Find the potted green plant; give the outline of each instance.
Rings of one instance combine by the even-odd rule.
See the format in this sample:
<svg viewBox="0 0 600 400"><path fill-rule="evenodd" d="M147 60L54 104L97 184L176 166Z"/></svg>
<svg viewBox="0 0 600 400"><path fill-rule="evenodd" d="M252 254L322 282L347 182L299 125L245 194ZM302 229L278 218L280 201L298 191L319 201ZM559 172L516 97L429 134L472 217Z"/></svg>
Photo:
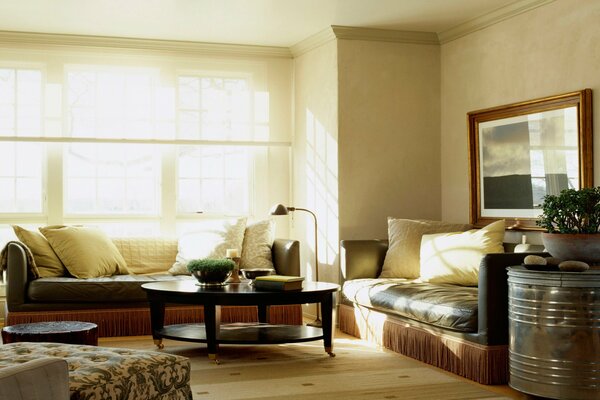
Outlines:
<svg viewBox="0 0 600 400"><path fill-rule="evenodd" d="M189 272L197 279L200 285L207 286L219 286L224 284L234 268L235 264L231 259L197 259L189 262L187 267Z"/></svg>
<svg viewBox="0 0 600 400"><path fill-rule="evenodd" d="M564 260L572 260L583 261L589 264L600 264L600 186L595 188L567 189L562 191L557 195L545 195L542 207L542 213L536 224L542 227L548 232L542 233L542 239L547 251L554 257Z"/></svg>

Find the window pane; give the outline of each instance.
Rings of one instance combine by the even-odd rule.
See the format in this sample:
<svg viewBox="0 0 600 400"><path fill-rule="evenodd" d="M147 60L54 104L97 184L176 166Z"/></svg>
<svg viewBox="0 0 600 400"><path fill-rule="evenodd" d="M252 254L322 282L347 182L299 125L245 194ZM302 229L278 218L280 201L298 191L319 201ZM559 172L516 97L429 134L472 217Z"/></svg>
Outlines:
<svg viewBox="0 0 600 400"><path fill-rule="evenodd" d="M43 209L43 182L42 178L43 162L42 144L36 143L22 143L4 142L0 147L0 213L41 213Z"/></svg>
<svg viewBox="0 0 600 400"><path fill-rule="evenodd" d="M235 214L244 214L250 211L249 201L251 192L249 152L246 148L213 146L180 146L178 150L178 212L183 213L189 213L199 211L210 213Z"/></svg>
<svg viewBox="0 0 600 400"><path fill-rule="evenodd" d="M248 79L244 78L193 76L179 76L178 83L179 128L178 138L195 138L211 140L248 140L252 138L253 109L252 98Z"/></svg>
<svg viewBox="0 0 600 400"><path fill-rule="evenodd" d="M154 106L157 101L158 83L158 71L153 69L146 69L142 70L121 68L112 70L72 70L67 73L67 110L70 135L80 137L117 138L156 138L156 131L157 119Z"/></svg>
<svg viewBox="0 0 600 400"><path fill-rule="evenodd" d="M42 136L42 74L40 70L18 69L14 69L0 68L0 135L11 136Z"/></svg>
<svg viewBox="0 0 600 400"><path fill-rule="evenodd" d="M90 144L70 144L65 151L65 164L66 188L65 211L69 214L132 214L159 215L160 166L160 155L156 147L148 145Z"/></svg>

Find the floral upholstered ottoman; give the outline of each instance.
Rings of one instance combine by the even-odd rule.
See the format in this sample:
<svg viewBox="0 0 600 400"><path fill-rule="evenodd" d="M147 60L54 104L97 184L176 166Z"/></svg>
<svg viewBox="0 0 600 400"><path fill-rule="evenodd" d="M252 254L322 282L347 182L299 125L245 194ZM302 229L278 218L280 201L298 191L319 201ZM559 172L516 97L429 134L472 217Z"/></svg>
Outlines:
<svg viewBox="0 0 600 400"><path fill-rule="evenodd" d="M0 345L0 368L23 363L31 360L49 357L58 357L66 360L69 368L70 400L191 400L192 396L189 383L190 377L190 364L187 358L179 356L151 351L130 350L126 349L52 343L21 343Z"/></svg>

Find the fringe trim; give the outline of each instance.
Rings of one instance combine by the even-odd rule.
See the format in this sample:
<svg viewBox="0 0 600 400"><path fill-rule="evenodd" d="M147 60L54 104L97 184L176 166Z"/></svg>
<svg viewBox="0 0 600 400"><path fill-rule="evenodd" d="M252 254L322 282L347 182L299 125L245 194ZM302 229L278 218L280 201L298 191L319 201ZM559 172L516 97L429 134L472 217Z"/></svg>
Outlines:
<svg viewBox="0 0 600 400"><path fill-rule="evenodd" d="M449 336L436 333L393 318L388 318L386 314L358 306L339 305L339 329L346 333L418 360L435 366L480 383L490 385L508 383L508 346L486 346Z"/></svg>
<svg viewBox="0 0 600 400"><path fill-rule="evenodd" d="M9 312L6 318L6 326L26 323L56 321L74 321L91 322L98 325L98 337L105 337L151 335L150 313L149 308L125 308L123 309L70 310L58 311L18 312ZM203 306L178 306L165 308L165 325L192 323L200 323L204 321ZM301 305L275 305L270 307L269 320L271 324L302 325L302 314ZM254 322L258 321L256 306L222 306L221 319L222 323L235 322Z"/></svg>

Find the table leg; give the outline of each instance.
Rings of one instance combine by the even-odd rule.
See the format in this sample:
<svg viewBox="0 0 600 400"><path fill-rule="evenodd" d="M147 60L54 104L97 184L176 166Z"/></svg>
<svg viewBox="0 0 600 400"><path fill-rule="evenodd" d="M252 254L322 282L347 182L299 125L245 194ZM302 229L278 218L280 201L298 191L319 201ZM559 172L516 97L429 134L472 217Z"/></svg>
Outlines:
<svg viewBox="0 0 600 400"><path fill-rule="evenodd" d="M153 340L158 349L163 349L164 345L162 342L162 338L158 332L160 330L164 327L165 305L163 302L155 301L151 301L150 303L151 323Z"/></svg>
<svg viewBox="0 0 600 400"><path fill-rule="evenodd" d="M218 355L218 338L220 325L221 307L214 304L204 304L204 317L208 354L209 359L214 360L216 364L219 364Z"/></svg>
<svg viewBox="0 0 600 400"><path fill-rule="evenodd" d="M258 321L261 323L267 323L269 320L269 306L267 305L262 304L257 306L258 310Z"/></svg>
<svg viewBox="0 0 600 400"><path fill-rule="evenodd" d="M335 353L333 353L333 336L334 332L333 327L333 317L334 309L333 305L334 293L326 293L321 300L322 322L322 328L324 344L325 351L332 357L335 357Z"/></svg>

